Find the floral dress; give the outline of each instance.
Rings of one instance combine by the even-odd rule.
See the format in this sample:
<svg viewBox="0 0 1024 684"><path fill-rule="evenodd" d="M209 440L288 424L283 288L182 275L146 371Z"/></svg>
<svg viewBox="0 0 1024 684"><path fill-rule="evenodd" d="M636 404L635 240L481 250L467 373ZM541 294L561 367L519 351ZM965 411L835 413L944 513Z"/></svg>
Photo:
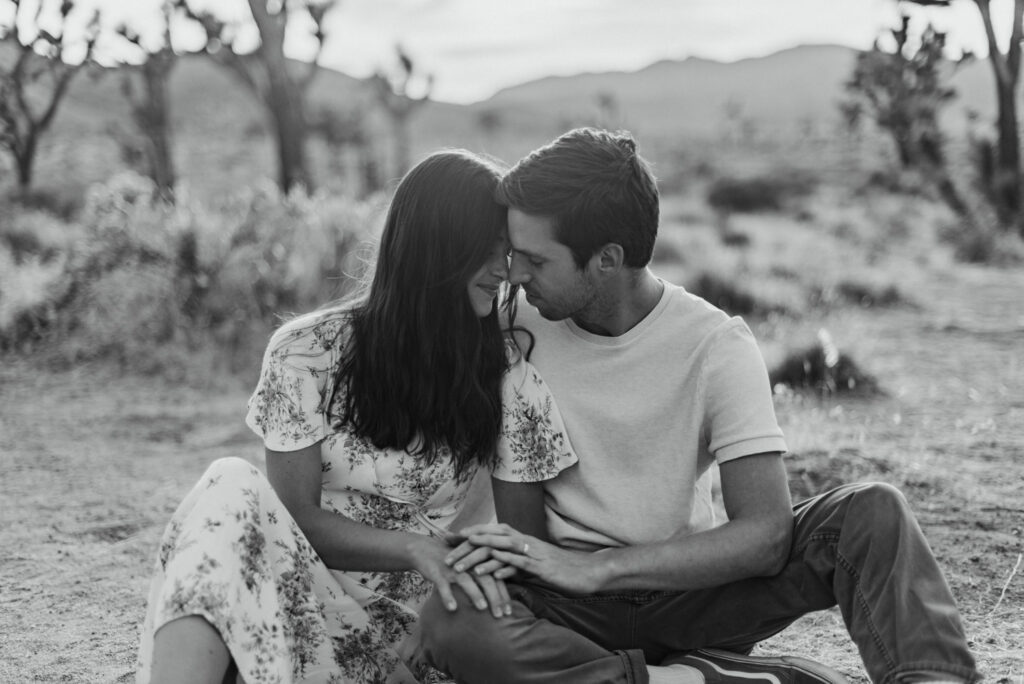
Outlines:
<svg viewBox="0 0 1024 684"><path fill-rule="evenodd" d="M138 682L149 682L154 632L172 619L201 614L220 632L245 682L433 682L441 676L421 661L415 631L419 610L433 586L416 572L360 572L331 570L324 565L260 471L240 458L215 461L176 510L161 540L140 646ZM283 326L273 337L265 355L259 383L250 400L246 421L272 451L293 451L321 442L322 474L321 507L376 528L442 536L461 513L457 525L493 519L492 505L474 519L461 511L474 484L487 475L474 467L457 478L446 452L429 464L403 450L379 449L331 419L343 399L328 392L348 330L343 309L304 316ZM527 482L549 479L576 462L562 420L544 383L530 364L514 355L502 385L503 412L497 463L490 474L503 480Z"/></svg>

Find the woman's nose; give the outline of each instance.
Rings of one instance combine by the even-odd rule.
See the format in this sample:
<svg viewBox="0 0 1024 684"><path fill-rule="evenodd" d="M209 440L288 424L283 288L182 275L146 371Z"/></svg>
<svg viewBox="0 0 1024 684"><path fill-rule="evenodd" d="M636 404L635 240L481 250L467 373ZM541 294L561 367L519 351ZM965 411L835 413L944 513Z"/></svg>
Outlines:
<svg viewBox="0 0 1024 684"><path fill-rule="evenodd" d="M500 276L504 280L508 280L509 270L508 257L502 253L494 259L492 265L491 272L493 275Z"/></svg>

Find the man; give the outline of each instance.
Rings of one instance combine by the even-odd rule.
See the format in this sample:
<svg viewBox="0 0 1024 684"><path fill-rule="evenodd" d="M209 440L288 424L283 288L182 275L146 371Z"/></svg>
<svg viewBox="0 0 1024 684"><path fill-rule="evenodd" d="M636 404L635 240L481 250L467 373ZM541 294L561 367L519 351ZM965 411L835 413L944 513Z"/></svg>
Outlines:
<svg viewBox="0 0 1024 684"><path fill-rule="evenodd" d="M527 156L504 177L498 198L509 207L510 281L523 287L527 302L518 321L535 343L531 359L550 388L580 463L550 481L534 484L493 483L499 525L468 527L465 542L448 557L457 571L492 571L502 563L521 572L511 585L512 614L497 620L480 611L447 611L434 597L423 610L424 647L435 665L465 682L816 682L843 682L836 671L804 658L750 658L751 649L804 614L838 604L872 680L880 682L972 681L978 678L950 592L902 494L886 484L848 485L792 507L782 457L786 447L775 418L765 365L748 327L679 287L660 281L648 269L658 225L658 195L654 179L630 135L578 128ZM711 464L718 463L727 521L719 525L711 504Z"/></svg>

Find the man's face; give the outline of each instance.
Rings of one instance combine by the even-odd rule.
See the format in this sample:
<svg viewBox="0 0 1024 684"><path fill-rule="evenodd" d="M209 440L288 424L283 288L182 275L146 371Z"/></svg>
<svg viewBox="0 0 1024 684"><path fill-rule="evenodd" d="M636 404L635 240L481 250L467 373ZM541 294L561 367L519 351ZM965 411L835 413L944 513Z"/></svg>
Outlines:
<svg viewBox="0 0 1024 684"><path fill-rule="evenodd" d="M545 318L552 320L561 320L581 314L594 299L596 292L587 271L578 269L570 249L556 240L554 236L554 222L552 218L530 215L510 207L508 214L509 235L512 251L509 280L513 284L521 285L528 301Z"/></svg>

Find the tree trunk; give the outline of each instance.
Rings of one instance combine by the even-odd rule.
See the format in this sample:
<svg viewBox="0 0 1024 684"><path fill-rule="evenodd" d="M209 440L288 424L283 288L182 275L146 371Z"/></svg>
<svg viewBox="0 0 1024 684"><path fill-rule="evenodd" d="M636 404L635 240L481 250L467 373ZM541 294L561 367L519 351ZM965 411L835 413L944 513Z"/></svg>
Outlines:
<svg viewBox="0 0 1024 684"><path fill-rule="evenodd" d="M1020 217L1021 209L1021 176L1019 142L1015 96L1015 83L1004 83L997 81L998 92L997 141L993 179L993 191L998 200L1000 213L1005 221L1012 222Z"/></svg>
<svg viewBox="0 0 1024 684"><path fill-rule="evenodd" d="M34 134L30 133L24 141L24 146L19 150L15 152L18 180L19 190L23 192L28 190L32 182L36 149L37 145L37 139Z"/></svg>
<svg viewBox="0 0 1024 684"><path fill-rule="evenodd" d="M307 167L305 150L306 126L301 92L290 79L282 79L270 68L270 87L267 94L269 108L275 122L277 152L279 164L279 185L286 194L297 185L302 185L308 189L312 187Z"/></svg>
<svg viewBox="0 0 1024 684"><path fill-rule="evenodd" d="M173 202L176 179L172 153L168 102L167 101L167 83L174 56L158 54L152 56L143 66L142 74L145 82L145 100L140 113L144 119L142 127L148 142L147 156L149 161L150 173L160 197L166 201Z"/></svg>

